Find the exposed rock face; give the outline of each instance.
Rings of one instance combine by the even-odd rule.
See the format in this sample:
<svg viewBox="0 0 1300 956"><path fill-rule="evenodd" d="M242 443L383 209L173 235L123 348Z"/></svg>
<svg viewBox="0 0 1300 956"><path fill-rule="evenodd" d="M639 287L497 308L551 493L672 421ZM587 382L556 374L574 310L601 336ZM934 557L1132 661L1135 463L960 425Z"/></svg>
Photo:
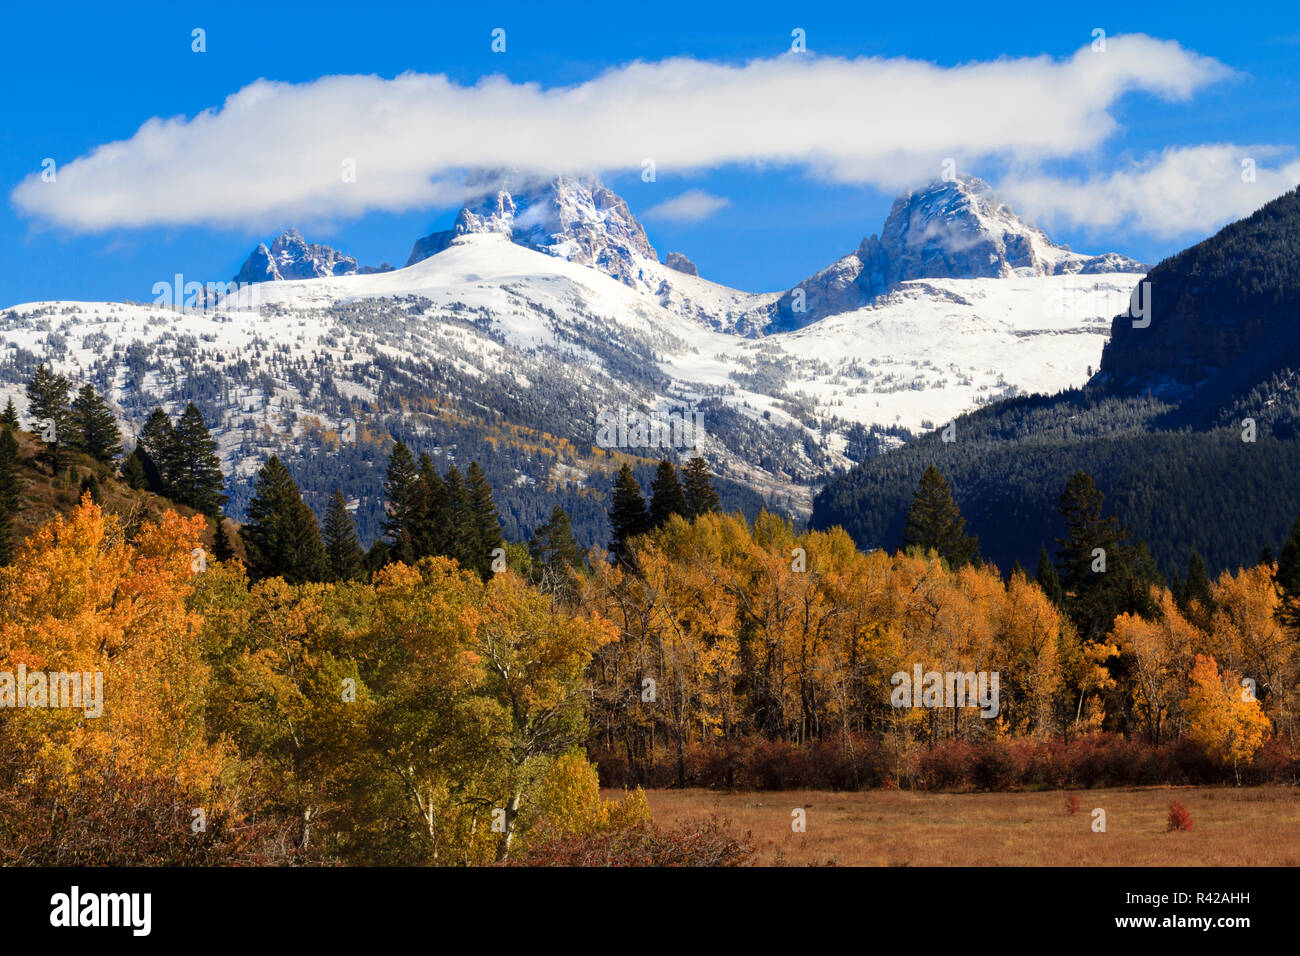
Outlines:
<svg viewBox="0 0 1300 956"><path fill-rule="evenodd" d="M685 274L698 277L699 273L697 266L688 258L683 254L675 252L667 252L664 264L669 268Z"/></svg>
<svg viewBox="0 0 1300 956"><path fill-rule="evenodd" d="M623 199L592 178L562 176L540 183L525 183L521 188L498 188L460 210L451 229L433 233L416 241L407 266L441 252L458 236L475 233L499 232L518 244L605 272L633 287L641 276L644 258L657 262L657 255L641 226Z"/></svg>
<svg viewBox="0 0 1300 956"><path fill-rule="evenodd" d="M234 280L241 284L271 281L357 274L360 270L355 258L345 255L326 245L308 243L297 230L289 230L274 239L269 247L263 242L250 254Z"/></svg>
<svg viewBox="0 0 1300 956"><path fill-rule="evenodd" d="M774 328L796 328L828 315L869 305L875 297L908 280L930 278L972 278L1146 271L1144 266L1116 252L1090 258L1053 243L1041 230L1020 220L1008 206L1000 201L986 183L971 176L935 183L922 190L909 192L896 199L879 235L864 239L857 250L786 292L777 302ZM798 307L802 289L802 312Z"/></svg>

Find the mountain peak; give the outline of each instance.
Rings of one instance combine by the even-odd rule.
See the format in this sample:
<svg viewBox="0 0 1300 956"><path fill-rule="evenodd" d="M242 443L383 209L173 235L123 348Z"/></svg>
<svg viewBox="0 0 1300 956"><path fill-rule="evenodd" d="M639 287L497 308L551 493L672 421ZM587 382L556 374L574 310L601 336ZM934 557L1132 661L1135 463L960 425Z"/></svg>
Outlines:
<svg viewBox="0 0 1300 956"><path fill-rule="evenodd" d="M643 228L622 198L602 185L595 177L563 175L543 180L510 174L497 178L497 186L461 208L451 229L430 234L415 243L407 266L439 253L460 235L489 232L501 233L520 245L603 271L628 285L635 285L641 274L639 259L658 260Z"/></svg>
<svg viewBox="0 0 1300 956"><path fill-rule="evenodd" d="M775 320L776 328L796 328L828 315L863 307L902 282L917 279L946 278L967 279L1127 272L1142 273L1147 267L1117 252L1091 257L1052 242L1043 231L1019 218L985 181L971 175L939 180L898 196L879 234L864 239L857 250L797 286L804 292L805 312L794 312L794 288L778 299Z"/></svg>
<svg viewBox="0 0 1300 956"><path fill-rule="evenodd" d="M240 284L260 282L348 275L377 270L359 268L356 259L342 253L327 245L308 243L298 230L291 228L274 238L270 244L259 243L242 266L234 280Z"/></svg>

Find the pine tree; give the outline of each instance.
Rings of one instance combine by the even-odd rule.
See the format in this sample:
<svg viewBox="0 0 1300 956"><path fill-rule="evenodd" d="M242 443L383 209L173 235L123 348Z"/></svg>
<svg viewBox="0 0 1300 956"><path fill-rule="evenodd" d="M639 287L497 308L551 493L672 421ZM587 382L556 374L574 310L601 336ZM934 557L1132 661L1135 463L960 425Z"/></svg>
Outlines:
<svg viewBox="0 0 1300 956"><path fill-rule="evenodd" d="M629 465L623 464L614 483L609 519L612 530L612 537L609 546L610 554L617 562L631 568L632 558L630 547L631 539L650 530L650 520L641 490Z"/></svg>
<svg viewBox="0 0 1300 956"><path fill-rule="evenodd" d="M1197 549L1193 548L1189 559L1187 571L1177 595L1179 607L1186 614L1190 613L1194 602L1200 605L1204 618L1208 620L1213 614L1217 606L1213 596L1205 564Z"/></svg>
<svg viewBox="0 0 1300 956"><path fill-rule="evenodd" d="M463 476L455 465L451 465L444 478L446 494L448 526L447 553L463 567L474 567L474 560L480 552L473 522L473 508L471 498Z"/></svg>
<svg viewBox="0 0 1300 956"><path fill-rule="evenodd" d="M292 584L324 580L328 573L326 556L315 515L304 501L288 470L277 456L273 456L257 474L254 484L254 495L247 508L247 521L241 532L248 558L249 574L255 579L280 576Z"/></svg>
<svg viewBox="0 0 1300 956"><path fill-rule="evenodd" d="M1036 581L1048 598L1059 607L1063 604L1064 596L1060 578L1053 564L1045 546L1041 546L1036 575Z"/></svg>
<svg viewBox="0 0 1300 956"><path fill-rule="evenodd" d="M328 561L331 580L338 581L358 580L363 575L365 568L365 554L358 542L354 522L348 510L346 500L340 491L335 488L327 509L323 531L323 540Z"/></svg>
<svg viewBox="0 0 1300 956"><path fill-rule="evenodd" d="M390 457L384 484L386 511L383 527L390 544L390 560L412 565L419 557L416 550L420 505L419 475L412 454L404 442L398 441L395 445Z"/></svg>
<svg viewBox="0 0 1300 956"><path fill-rule="evenodd" d="M0 415L0 426L16 429L20 428L20 422L11 396L7 402L6 407Z"/></svg>
<svg viewBox="0 0 1300 956"><path fill-rule="evenodd" d="M693 518L706 513L720 511L720 500L713 486L707 464L702 457L697 456L689 460L683 470L684 491L688 516Z"/></svg>
<svg viewBox="0 0 1300 956"><path fill-rule="evenodd" d="M473 538L478 549L475 562L471 564L485 577L490 574L494 550L503 547L504 539L491 487L478 463L473 461L466 472L466 483L469 499Z"/></svg>
<svg viewBox="0 0 1300 956"><path fill-rule="evenodd" d="M687 500L674 465L665 458L659 464L656 475L651 484L651 498L649 506L649 519L652 529L665 526L673 515L688 516Z"/></svg>
<svg viewBox="0 0 1300 956"><path fill-rule="evenodd" d="M69 394L71 387L69 380L52 372L42 362L27 385L28 412L33 420L34 430L41 436L47 447L47 456L51 463L53 473L57 474L61 466L60 446L67 443L66 437L71 428L70 420Z"/></svg>
<svg viewBox="0 0 1300 956"><path fill-rule="evenodd" d="M121 475L124 481L132 488L136 490L144 490L148 488L149 484L140 450L136 448L126 456L121 467Z"/></svg>
<svg viewBox="0 0 1300 956"><path fill-rule="evenodd" d="M565 510L557 504L553 508L550 518L534 530L529 545L529 553L535 565L555 571L567 566L579 569L584 566L584 553L572 532L571 519Z"/></svg>
<svg viewBox="0 0 1300 956"><path fill-rule="evenodd" d="M70 438L68 444L85 453L102 463L108 464L122 452L121 438L114 415L103 398L96 393L91 385L82 385L72 403L70 415Z"/></svg>
<svg viewBox="0 0 1300 956"><path fill-rule="evenodd" d="M156 408L145 421L135 449L141 461L146 477L148 490L156 494L166 495L170 494L172 481L176 471L175 456L175 434L171 421L161 408Z"/></svg>
<svg viewBox="0 0 1300 956"><path fill-rule="evenodd" d="M233 545L225 527L224 517L218 516L215 523L215 528L213 536L213 555L216 561L225 562L234 560L236 556Z"/></svg>
<svg viewBox="0 0 1300 956"><path fill-rule="evenodd" d="M1292 628L1300 629L1300 519L1298 517L1290 535L1282 547L1277 559L1277 569L1275 577L1281 601L1277 614L1278 620Z"/></svg>
<svg viewBox="0 0 1300 956"><path fill-rule="evenodd" d="M930 464L923 474L906 518L903 541L905 548L918 548L925 552L933 550L953 568L960 568L971 562L978 554L978 541L965 533L965 522L953 498L948 484L936 467Z"/></svg>
<svg viewBox="0 0 1300 956"><path fill-rule="evenodd" d="M378 571L389 563L389 547L383 539L379 538L374 541L366 553L365 564L366 570L372 573Z"/></svg>
<svg viewBox="0 0 1300 956"><path fill-rule="evenodd" d="M1149 584L1157 577L1145 548L1128 543L1128 534L1116 517L1103 514L1104 497L1086 471L1078 471L1071 477L1058 501L1058 508L1066 527L1066 537L1059 540L1058 563L1067 612L1075 624L1081 640L1099 641L1109 632L1118 613L1150 613Z"/></svg>
<svg viewBox="0 0 1300 956"><path fill-rule="evenodd" d="M12 430L8 428L0 428L0 565L6 565L12 562L15 553L14 540L14 518L21 506L21 479L19 473L19 448Z"/></svg>
<svg viewBox="0 0 1300 956"><path fill-rule="evenodd" d="M414 540L420 555L449 555L448 532L448 505L445 485L430 456L425 452L419 458L419 474L417 528Z"/></svg>
<svg viewBox="0 0 1300 956"><path fill-rule="evenodd" d="M201 414L194 404L190 403L180 417L172 433L170 486L172 498L211 517L218 516L227 498L223 491L224 481L217 452L217 443L211 436Z"/></svg>

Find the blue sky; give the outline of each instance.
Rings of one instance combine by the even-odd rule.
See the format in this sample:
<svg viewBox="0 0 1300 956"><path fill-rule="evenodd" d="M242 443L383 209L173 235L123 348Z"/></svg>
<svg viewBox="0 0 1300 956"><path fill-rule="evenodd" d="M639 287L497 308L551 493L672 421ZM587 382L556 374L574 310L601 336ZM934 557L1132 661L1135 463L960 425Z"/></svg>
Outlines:
<svg viewBox="0 0 1300 956"><path fill-rule="evenodd" d="M150 118L194 117L259 79L307 85L330 75L443 74L456 86L471 87L492 73L545 90L588 84L637 60L655 63L675 56L735 68L788 53L793 28L806 30L808 57L849 62L866 57L913 60L940 80L932 96L943 99L945 74L960 65L1045 56L1061 64L1092 43L1094 29L1175 41L1197 63L1174 62L1154 81L1139 78L1096 108L1111 125L1091 143L1061 146L1069 131L1047 130L1027 157L993 143L961 167L1025 198L1053 237L1089 253L1115 249L1154 262L1295 183L1295 146L1300 143L1300 15L1285 8L1092 3L1035 5L1029 15L962 4L800 5L756 3L718 11L696 2L561 7L557 5L313 4L140 4L128 9L77 4L12 6L0 42L6 113L0 129L0 217L0 306L38 299L150 299L152 285L179 272L200 281L229 279L256 242L292 225L371 264L403 264L414 239L449 223L457 207L443 196L403 205L385 194L354 209L331 199L316 215L274 204L266 157L245 160L245 140L229 143L229 155L213 160L211 146L182 133L165 175L137 176L97 222L83 221L110 181L102 174L60 177L61 207L30 186L28 207L20 210L14 190L52 157L60 170L104 144L131 139ZM881 224L897 187L900 164L854 158L860 143L844 143L829 174L816 158L819 137L839 141L834 127L816 126L800 160L781 159L781 129L799 126L799 110L766 114L756 105L766 153L747 159L710 146L693 165L662 164L654 183L644 183L635 167L600 172L639 214L688 190L700 190L729 202L703 221L646 220L655 248L687 253L707 278L753 290L785 288L848 251ZM189 199L210 189L186 184L219 182L234 195L257 194L244 221L229 221ZM816 99L850 134L863 135L862 104L829 79ZM1053 74L1032 94L1044 127L1074 107L1053 97ZM1234 185L1237 157L1259 155L1260 179L1248 193ZM913 164L929 168L928 137L881 128L880 135L910 150L909 135L923 141ZM148 202L154 180L164 209L140 225L122 208ZM985 105L993 116L1018 92L1000 80ZM262 154L278 152L282 124L265 127ZM1170 150L1198 150L1195 163L1159 163ZM1168 99L1153 84L1191 83L1183 98ZM506 53L491 52L491 30L507 29ZM206 30L206 53L191 52L191 30ZM313 117L325 128L332 112L317 102ZM1175 190L1175 199L1147 200L1157 187ZM1132 57L1131 73L1142 73L1145 54ZM1117 213L1097 211L1114 200Z"/></svg>

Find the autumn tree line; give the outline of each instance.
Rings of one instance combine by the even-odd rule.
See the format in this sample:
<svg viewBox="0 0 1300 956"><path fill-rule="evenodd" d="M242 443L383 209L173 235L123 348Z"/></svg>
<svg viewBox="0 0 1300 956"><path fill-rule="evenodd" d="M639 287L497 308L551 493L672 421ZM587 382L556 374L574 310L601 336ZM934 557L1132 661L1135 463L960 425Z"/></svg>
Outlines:
<svg viewBox="0 0 1300 956"><path fill-rule="evenodd" d="M1161 582L1082 472L1060 495L1066 533L1032 575L983 563L941 475L928 471L916 492L902 552L861 551L842 530L803 531L776 515L721 514L705 461L661 462L647 496L624 464L611 499L609 549L579 550L560 508L524 542L503 542L491 490L474 464L440 473L429 456L396 442L385 474L386 537L363 550L341 495L335 495L321 528L283 463L273 457L260 470L246 522L226 534L217 448L197 412L154 414L120 467L124 479L193 508L137 523L102 509L89 489L76 510L41 527L0 570L0 704L6 671L101 672L106 680L103 717L39 706L0 707L0 860L7 862L320 862L466 865L554 856L562 841L652 830L643 794L603 800L598 785L835 786L1073 786L1117 782L1293 778L1300 611L1300 524L1277 558L1209 580L1194 562L1175 588ZM895 707L894 676L918 666L927 671L999 673L999 703L992 719L973 707ZM41 377L66 428L37 432L49 457L89 446L62 383ZM8 411L0 431L0 499L6 439L17 427Z"/></svg>

